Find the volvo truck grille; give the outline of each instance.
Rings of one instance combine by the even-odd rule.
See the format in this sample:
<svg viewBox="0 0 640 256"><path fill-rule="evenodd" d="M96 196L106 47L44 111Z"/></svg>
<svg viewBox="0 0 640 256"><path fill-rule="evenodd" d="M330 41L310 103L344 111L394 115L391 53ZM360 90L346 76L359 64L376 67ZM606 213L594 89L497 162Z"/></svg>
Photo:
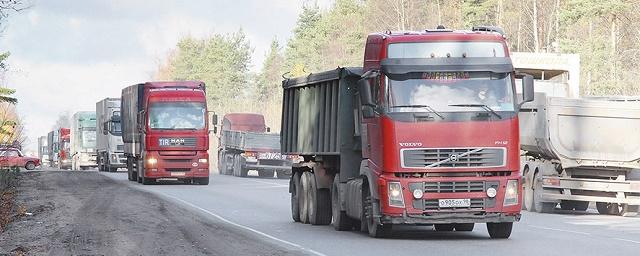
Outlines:
<svg viewBox="0 0 640 256"><path fill-rule="evenodd" d="M402 167L407 168L473 168L500 167L505 165L506 152L505 148L431 148L427 149L402 149L401 152Z"/></svg>
<svg viewBox="0 0 640 256"><path fill-rule="evenodd" d="M424 193L450 193L473 192L485 192L485 185L483 181L455 181L451 182L424 182Z"/></svg>

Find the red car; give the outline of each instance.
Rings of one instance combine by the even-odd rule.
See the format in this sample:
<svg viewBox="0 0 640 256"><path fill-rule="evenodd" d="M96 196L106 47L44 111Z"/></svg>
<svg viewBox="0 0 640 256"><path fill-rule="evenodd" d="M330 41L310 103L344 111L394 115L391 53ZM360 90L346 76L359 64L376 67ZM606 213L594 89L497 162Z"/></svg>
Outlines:
<svg viewBox="0 0 640 256"><path fill-rule="evenodd" d="M28 170L32 170L41 164L39 159L34 157L30 157L23 155L21 151L17 149L13 148L2 148L0 151L0 167L23 167Z"/></svg>

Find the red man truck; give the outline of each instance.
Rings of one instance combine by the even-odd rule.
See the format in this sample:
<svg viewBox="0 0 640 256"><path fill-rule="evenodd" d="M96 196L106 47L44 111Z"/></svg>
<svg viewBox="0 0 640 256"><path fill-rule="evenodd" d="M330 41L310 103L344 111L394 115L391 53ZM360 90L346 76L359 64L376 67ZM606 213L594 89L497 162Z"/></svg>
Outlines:
<svg viewBox="0 0 640 256"><path fill-rule="evenodd" d="M123 89L121 98L122 134L127 165L129 180L145 184L150 184L163 180L177 180L204 185L209 184L208 127L208 119L205 90L205 83L197 81L181 81L179 82L150 82L133 85Z"/></svg>
<svg viewBox="0 0 640 256"><path fill-rule="evenodd" d="M475 223L486 223L490 238L509 238L513 223L520 219L522 185L519 164L519 142L518 111L521 103L533 100L533 81L531 76L523 75L523 98L517 97L515 91L515 74L502 30L495 27L474 27L470 32L441 29L412 32L391 32L370 34L366 42L363 68L342 68L283 81L284 93L282 124L282 154L300 154L305 161L294 165L290 185L292 217L296 221L319 225L333 223L336 230L363 230L373 237L389 236L393 225L433 225L437 231L472 231Z"/></svg>

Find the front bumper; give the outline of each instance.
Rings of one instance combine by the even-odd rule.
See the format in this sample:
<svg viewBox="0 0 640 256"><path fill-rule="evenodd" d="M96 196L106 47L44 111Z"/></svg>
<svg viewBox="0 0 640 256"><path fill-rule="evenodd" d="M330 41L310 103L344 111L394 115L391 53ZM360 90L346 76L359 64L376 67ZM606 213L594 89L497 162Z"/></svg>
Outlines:
<svg viewBox="0 0 640 256"><path fill-rule="evenodd" d="M461 223L481 223L504 222L516 222L520 220L522 214L488 213L481 214L473 213L456 213L432 215L409 215L405 213L401 216L382 216L380 219L382 224L416 225L425 224L438 224Z"/></svg>
<svg viewBox="0 0 640 256"><path fill-rule="evenodd" d="M157 163L152 165L147 161L145 161L145 177L156 179L178 179L201 178L209 177L209 169L208 154L205 152L200 152L195 155L187 156L166 156L161 155L157 152L147 153L147 159L151 157L157 159ZM199 159L207 159L206 163L199 162Z"/></svg>
<svg viewBox="0 0 640 256"><path fill-rule="evenodd" d="M543 190L542 197L542 201L549 202L560 202L563 200L569 200L591 202L600 202L624 204L636 205L640 205L640 181L622 180L607 180L583 178L560 177L554 176L543 176L537 181L542 183Z"/></svg>

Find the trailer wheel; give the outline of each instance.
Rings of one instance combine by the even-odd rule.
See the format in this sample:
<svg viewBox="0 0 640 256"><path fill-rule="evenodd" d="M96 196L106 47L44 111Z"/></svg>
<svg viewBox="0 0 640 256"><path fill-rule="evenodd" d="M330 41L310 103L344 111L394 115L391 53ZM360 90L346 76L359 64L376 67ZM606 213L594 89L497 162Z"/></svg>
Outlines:
<svg viewBox="0 0 640 256"><path fill-rule="evenodd" d="M616 203L596 202L596 208L600 214L607 215L616 215L620 214L620 212L619 205Z"/></svg>
<svg viewBox="0 0 640 256"><path fill-rule="evenodd" d="M476 223L459 223L454 225L456 231L466 232L470 232L473 231L475 224Z"/></svg>
<svg viewBox="0 0 640 256"><path fill-rule="evenodd" d="M137 174L135 171L134 173L133 160L131 157L127 157L126 163L127 165L127 169L128 177L129 181L136 181L137 179Z"/></svg>
<svg viewBox="0 0 640 256"><path fill-rule="evenodd" d="M292 217L295 222L299 222L301 221L300 216L300 203L299 196L301 192L300 172L296 172L292 177L290 181L291 193L291 207Z"/></svg>
<svg viewBox="0 0 640 256"><path fill-rule="evenodd" d="M638 205L633 205L623 204L620 210L620 216L627 217L634 217L638 215L640 208L640 206Z"/></svg>
<svg viewBox="0 0 640 256"><path fill-rule="evenodd" d="M287 175L287 174L286 170L280 170L276 171L276 177L279 179L285 179L290 178L290 175Z"/></svg>
<svg viewBox="0 0 640 256"><path fill-rule="evenodd" d="M434 224L434 229L439 232L448 232L453 231L455 227L454 224Z"/></svg>
<svg viewBox="0 0 640 256"><path fill-rule="evenodd" d="M542 182L538 180L538 176L540 175L539 171L538 173L535 173L533 181L533 201L532 205L533 207L533 211L541 213L551 213L556 206L558 204L554 202L543 202L542 199L542 195L543 191Z"/></svg>
<svg viewBox="0 0 640 256"><path fill-rule="evenodd" d="M309 202L308 194L310 183L309 185L309 180L308 173L310 172L304 172L301 174L300 183L300 190L298 190L299 207L300 219L301 222L307 224L309 223L309 219L308 200Z"/></svg>
<svg viewBox="0 0 640 256"><path fill-rule="evenodd" d="M487 223L487 229L489 234L491 238L496 239L505 239L509 238L512 232L513 222L504 222L500 223Z"/></svg>
<svg viewBox="0 0 640 256"><path fill-rule="evenodd" d="M342 211L340 205L340 200L338 187L340 180L339 173L335 175L333 185L332 183L331 196L332 209L333 223L334 229L338 231L345 231L352 230L354 221L348 216L347 217L346 211Z"/></svg>
<svg viewBox="0 0 640 256"><path fill-rule="evenodd" d="M526 166L523 171L525 178L526 176L525 180L523 192L523 201L524 199L523 208L531 212L535 212L534 199L534 191L532 187L533 182L533 178L530 178L529 173L529 168L530 167Z"/></svg>
<svg viewBox="0 0 640 256"><path fill-rule="evenodd" d="M378 238L382 238L389 237L392 231L392 224L381 224L378 219L374 217L374 209L375 205L374 200L371 195L370 190L367 184L365 183L362 188L363 190L363 201L364 211L366 219L368 233L370 237Z"/></svg>
<svg viewBox="0 0 640 256"><path fill-rule="evenodd" d="M308 209L309 223L313 225L327 225L331 223L331 201L330 193L329 189L318 189L316 181L315 174L307 171L308 179L308 184L309 184L306 196L307 203Z"/></svg>
<svg viewBox="0 0 640 256"><path fill-rule="evenodd" d="M589 202L587 201L575 201L574 204L574 210L579 211L585 211L587 210L589 206Z"/></svg>

